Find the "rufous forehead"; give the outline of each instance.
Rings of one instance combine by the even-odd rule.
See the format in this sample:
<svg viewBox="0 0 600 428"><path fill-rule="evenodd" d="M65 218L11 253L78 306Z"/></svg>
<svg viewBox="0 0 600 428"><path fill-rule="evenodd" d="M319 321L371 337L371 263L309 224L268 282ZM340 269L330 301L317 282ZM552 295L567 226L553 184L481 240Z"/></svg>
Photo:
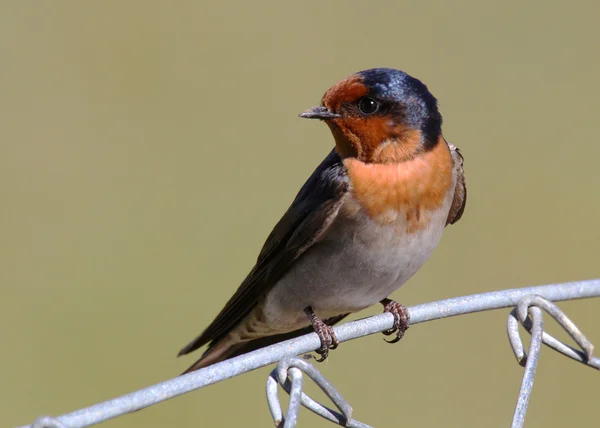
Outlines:
<svg viewBox="0 0 600 428"><path fill-rule="evenodd" d="M338 111L339 107L344 103L354 101L368 94L368 88L362 83L362 79L358 75L353 75L337 83L328 90L323 97L322 104L331 111Z"/></svg>

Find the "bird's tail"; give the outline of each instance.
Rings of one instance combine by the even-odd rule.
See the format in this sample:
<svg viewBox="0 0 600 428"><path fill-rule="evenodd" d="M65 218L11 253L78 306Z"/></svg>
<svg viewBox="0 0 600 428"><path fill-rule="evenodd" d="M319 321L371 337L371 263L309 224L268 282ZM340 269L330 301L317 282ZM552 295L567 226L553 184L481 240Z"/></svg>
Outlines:
<svg viewBox="0 0 600 428"><path fill-rule="evenodd" d="M314 331L312 325L300 329L285 333L267 336L243 342L239 342L239 338L234 338L227 336L215 343L210 345L199 360L198 360L186 370L182 374L188 373L211 365L249 352L309 333ZM325 320L325 324L334 325L350 314L344 314Z"/></svg>
<svg viewBox="0 0 600 428"><path fill-rule="evenodd" d="M250 342L240 343L227 338L226 338L210 346L196 362L181 374L184 374L206 367L213 364L245 353L238 351Z"/></svg>

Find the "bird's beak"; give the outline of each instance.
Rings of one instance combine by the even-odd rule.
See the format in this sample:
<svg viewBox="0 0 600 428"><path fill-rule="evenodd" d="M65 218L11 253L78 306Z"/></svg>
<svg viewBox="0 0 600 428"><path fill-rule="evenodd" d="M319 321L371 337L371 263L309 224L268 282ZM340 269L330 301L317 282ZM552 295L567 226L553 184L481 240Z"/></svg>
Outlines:
<svg viewBox="0 0 600 428"><path fill-rule="evenodd" d="M307 110L300 114L299 116L303 118L316 119L326 120L343 117L341 115L332 112L323 106L319 106Z"/></svg>

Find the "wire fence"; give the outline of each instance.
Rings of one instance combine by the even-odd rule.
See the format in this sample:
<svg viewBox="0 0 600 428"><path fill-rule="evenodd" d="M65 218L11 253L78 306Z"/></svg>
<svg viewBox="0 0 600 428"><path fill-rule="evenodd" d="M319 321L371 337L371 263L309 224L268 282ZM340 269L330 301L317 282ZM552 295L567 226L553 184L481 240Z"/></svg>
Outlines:
<svg viewBox="0 0 600 428"><path fill-rule="evenodd" d="M304 336L276 344L137 391L123 396L57 417L42 416L26 427L37 428L74 428L90 426L149 406L270 364L279 362L267 379L267 402L276 427L291 428L296 426L300 407L304 407L340 426L363 428L370 426L352 419L352 408L335 388L316 368L305 360L295 356L316 350L321 344L316 334L311 333ZM464 314L510 307L515 307L509 314L507 325L509 341L518 363L525 367L523 378L512 423L513 428L522 427L532 389L542 343L570 358L600 371L600 358L593 356L594 347L571 320L552 302L595 297L600 297L600 279L506 290L453 298L409 307L411 325ZM378 315L344 324L333 328L340 342L346 341L385 331L393 327L393 316L388 313ZM544 332L543 310L551 316L574 340L580 349L570 347ZM333 402L338 411L326 407L313 400L302 392L303 373L313 380ZM287 413L283 414L278 397L278 384L290 395ZM526 353L519 334L519 322L532 336L529 348Z"/></svg>

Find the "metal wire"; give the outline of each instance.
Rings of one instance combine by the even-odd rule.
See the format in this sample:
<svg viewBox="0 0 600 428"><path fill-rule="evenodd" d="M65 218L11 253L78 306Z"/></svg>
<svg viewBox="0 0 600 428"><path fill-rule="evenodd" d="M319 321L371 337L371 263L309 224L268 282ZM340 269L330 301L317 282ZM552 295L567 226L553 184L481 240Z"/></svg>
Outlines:
<svg viewBox="0 0 600 428"><path fill-rule="evenodd" d="M267 379L267 401L276 427L291 428L296 426L299 410L301 404L318 415L336 424L351 428L371 428L370 426L352 419L352 408L349 404L328 380L312 365L299 357L287 357L280 362ZM341 413L335 411L319 404L302 392L302 372L308 375L332 401ZM278 382L290 396L290 401L285 419L283 416L277 392Z"/></svg>
<svg viewBox="0 0 600 428"><path fill-rule="evenodd" d="M509 341L519 364L524 365L525 369L511 428L522 428L531 393L542 344L543 343L560 353L596 369L600 369L600 359L593 356L594 347L571 320L554 304L538 295L529 295L522 298L517 305L509 315L507 325ZM542 309L546 311L575 341L581 347L582 351L577 350L559 341L550 335L544 332L544 323ZM518 323L519 321L532 336L528 353L526 354L519 334Z"/></svg>
<svg viewBox="0 0 600 428"><path fill-rule="evenodd" d="M576 343L580 346L581 350L575 349L559 341L544 331L541 337L543 343L560 353L579 362L600 370L600 358L592 356L594 347L575 325L557 306L540 296L532 295L521 299L516 307L509 316L507 325L510 344L519 364L525 366L527 359L518 331L518 321L522 323L527 330L531 333L531 320L528 319L527 314L529 306L536 306L544 310L555 319L560 326L573 338Z"/></svg>
<svg viewBox="0 0 600 428"><path fill-rule="evenodd" d="M529 312L532 317L532 322L531 333L532 337L529 349L529 356L526 360L526 364L515 411L511 427L514 428L519 428L523 426L524 420L533 386L535 376L542 342L542 335L544 323L541 310L536 307L531 307Z"/></svg>
<svg viewBox="0 0 600 428"><path fill-rule="evenodd" d="M37 420L29 427L38 428L86 427L129 413L206 386L282 360L317 349L321 345L318 336L313 333L270 346L137 391L126 395L54 418L44 417ZM321 374L310 364L303 365L295 359L281 364L268 382L270 406L274 419L288 428L295 425L300 404L336 423L356 423L358 428L367 426L351 419L351 408ZM448 299L415 306L408 308L412 325L433 320L470 313L515 306L526 296L536 295L549 301L560 301L600 296L600 279L490 292ZM577 340L583 337L586 341L577 341L584 351L579 351L565 345L543 332L543 321L538 308L532 307L529 312L533 319L532 342L545 343L563 354L598 369L600 361L592 356L593 347L568 319L557 312L548 311ZM522 424L535 373L539 349L531 345L527 357L517 333L515 342L513 321L509 320L509 334L517 360L525 364L526 368L515 419ZM389 312L337 326L334 330L340 342L382 332L393 327L393 317ZM328 394L342 413L336 412L318 404L302 393L302 370L321 387L331 388L332 395ZM290 392L291 399L286 419L276 404L273 392L274 380ZM546 305L535 300L524 300L525 310L517 308L516 314L526 327L531 323L527 316L529 306Z"/></svg>
<svg viewBox="0 0 600 428"><path fill-rule="evenodd" d="M46 416L44 416L39 418L32 424L32 428L66 428L64 424L61 423L61 422L54 418Z"/></svg>

